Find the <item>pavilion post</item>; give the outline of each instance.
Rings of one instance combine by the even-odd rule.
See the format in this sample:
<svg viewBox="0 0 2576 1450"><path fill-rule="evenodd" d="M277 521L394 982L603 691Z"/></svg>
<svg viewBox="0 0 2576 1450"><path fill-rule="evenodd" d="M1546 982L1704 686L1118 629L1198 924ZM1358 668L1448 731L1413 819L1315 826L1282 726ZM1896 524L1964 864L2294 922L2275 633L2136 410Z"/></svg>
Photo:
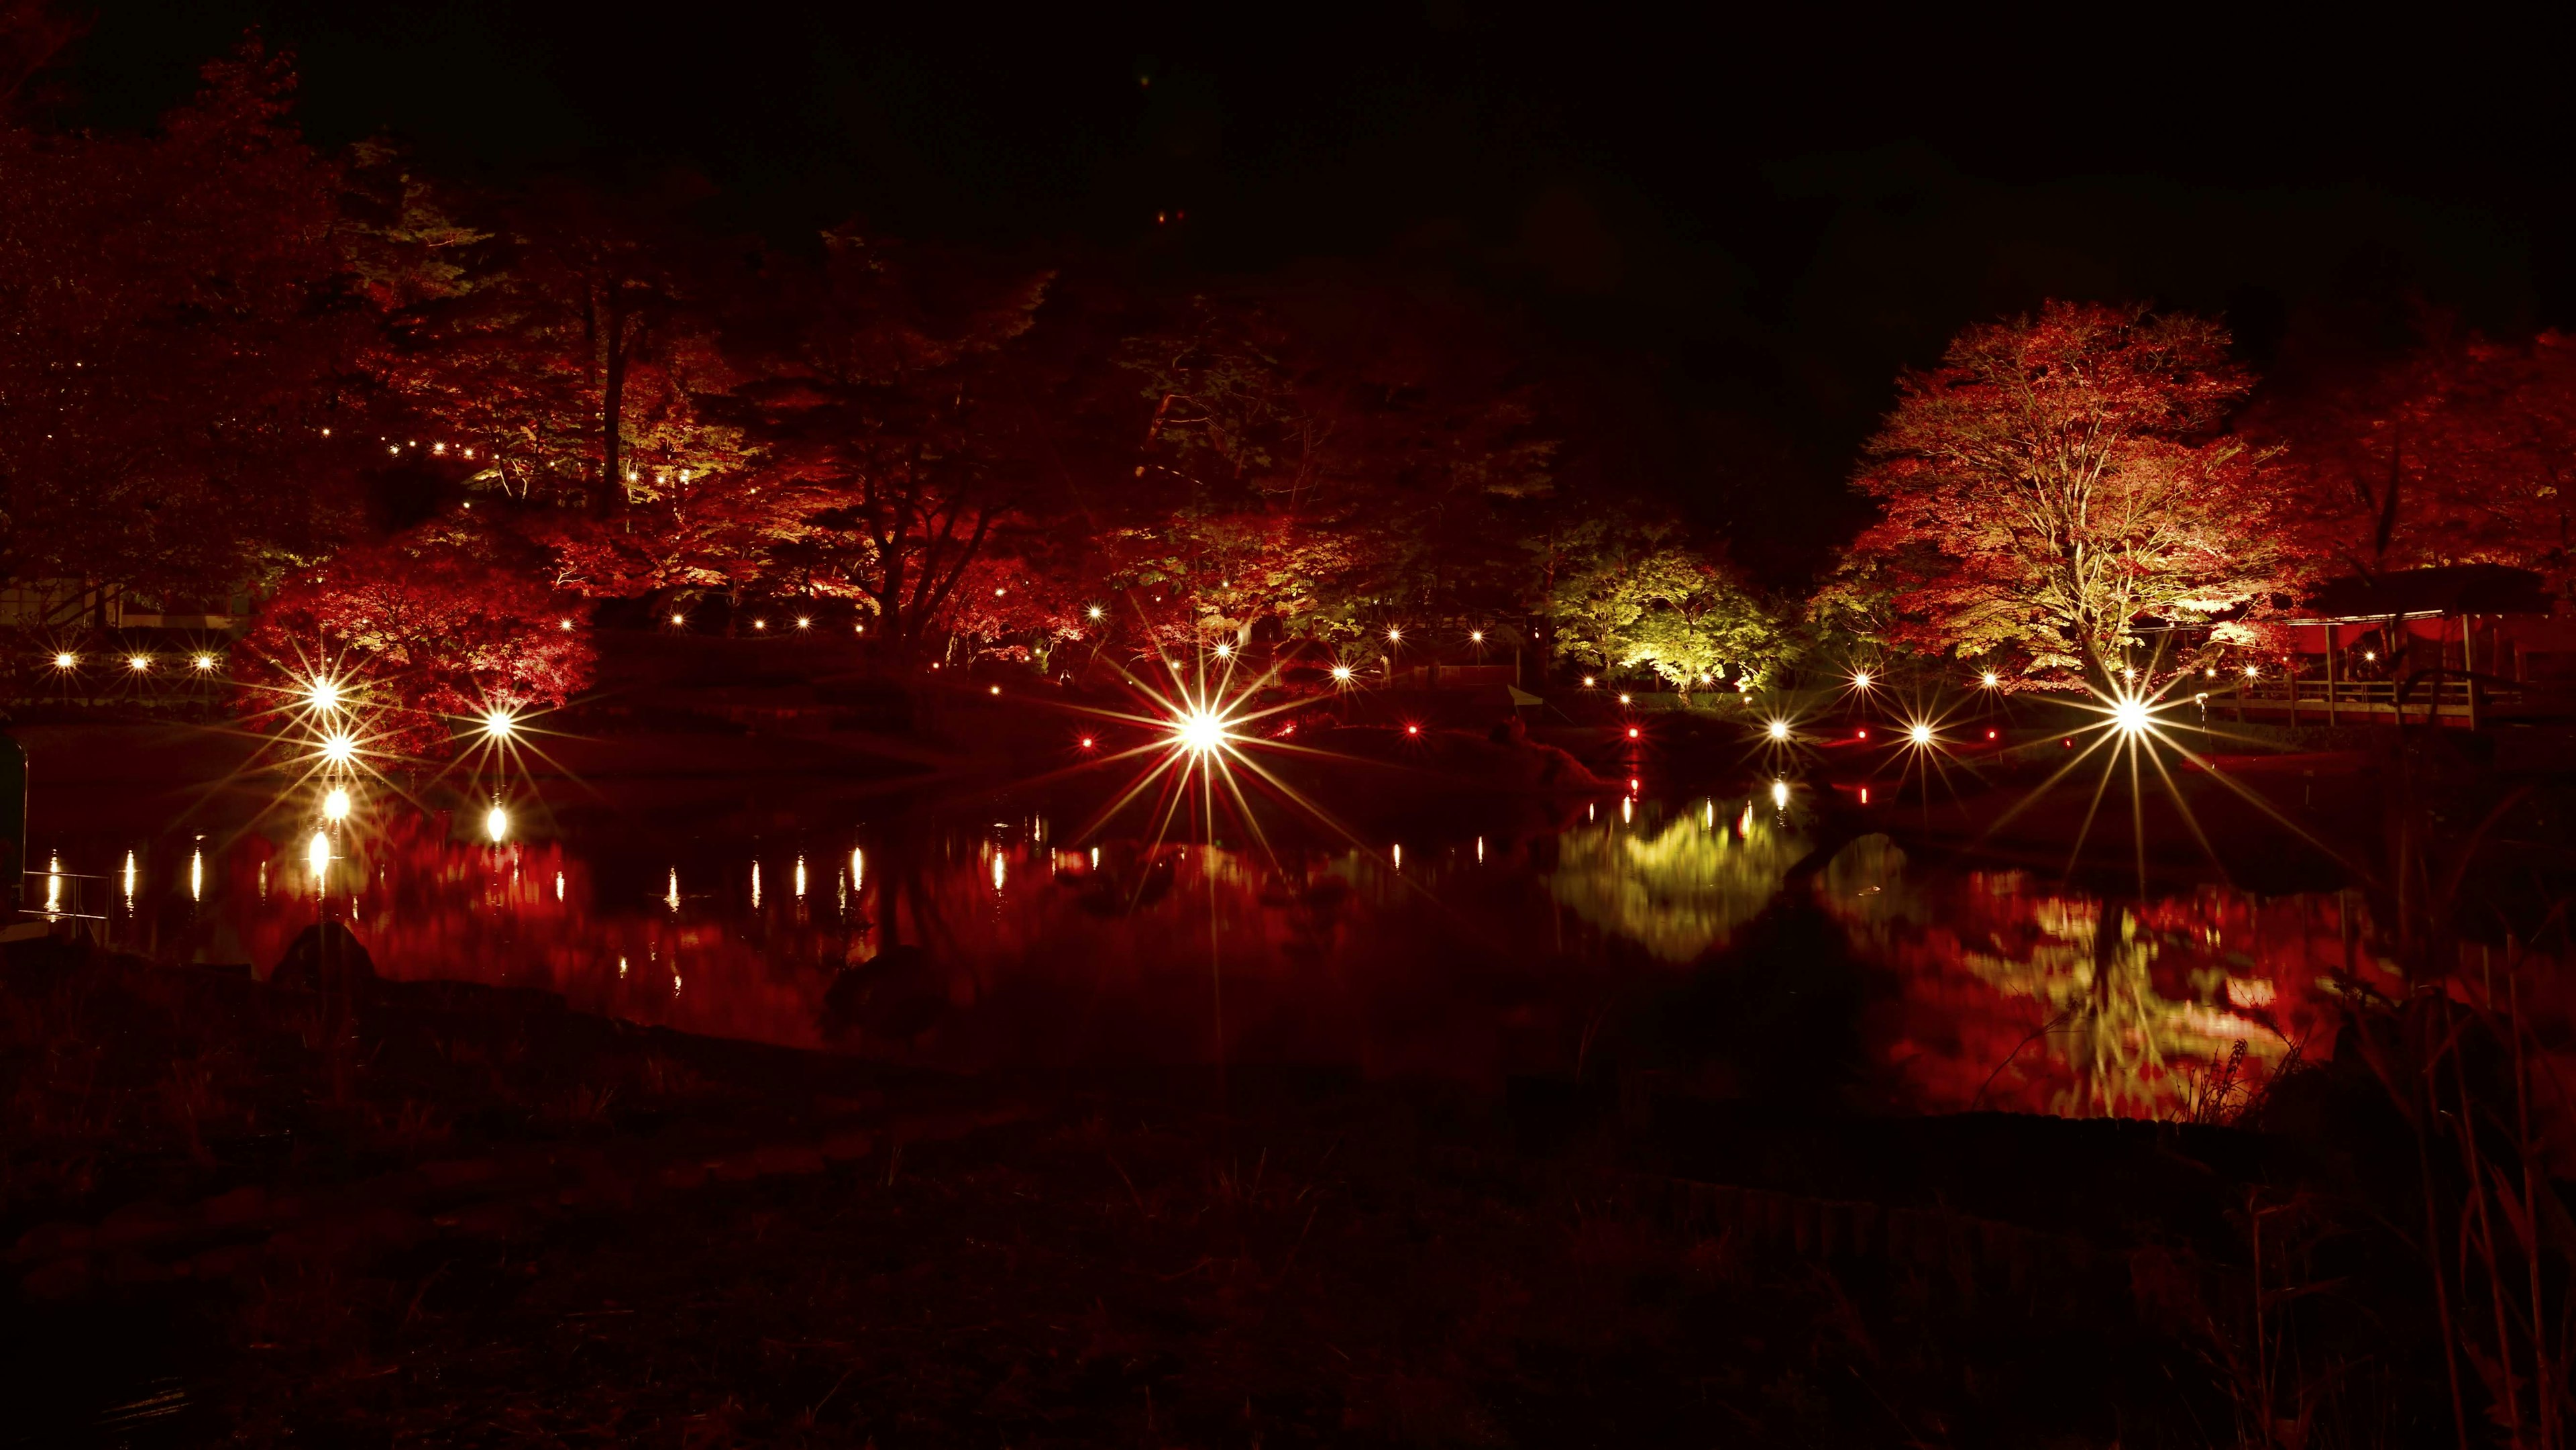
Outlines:
<svg viewBox="0 0 2576 1450"><path fill-rule="evenodd" d="M2474 649L2475 615L2464 615L2462 648L2463 672L2467 690L2467 711L2468 727L2474 732L2480 725L2479 696Z"/></svg>
<svg viewBox="0 0 2576 1450"><path fill-rule="evenodd" d="M2330 621L2325 626L2325 670L2327 722L2330 728L2337 723L2336 677L2335 664L2337 641L2337 626Z"/></svg>

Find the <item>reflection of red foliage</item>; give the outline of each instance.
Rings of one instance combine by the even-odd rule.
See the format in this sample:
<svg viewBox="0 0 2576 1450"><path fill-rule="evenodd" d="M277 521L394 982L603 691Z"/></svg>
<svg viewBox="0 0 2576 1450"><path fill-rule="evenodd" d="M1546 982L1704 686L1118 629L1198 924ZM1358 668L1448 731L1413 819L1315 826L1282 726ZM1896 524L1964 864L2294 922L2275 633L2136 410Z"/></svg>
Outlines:
<svg viewBox="0 0 2576 1450"><path fill-rule="evenodd" d="M848 861L810 858L805 896L795 895L795 857L763 859L762 905L748 907L749 862L682 869L683 902L600 903L581 858L550 843L496 847L449 836L442 822L409 816L350 846L335 878L358 889L332 901L387 978L465 980L558 992L573 1008L686 1030L786 1045L914 1053L911 1045L828 1034L822 1004L836 972L899 942L923 947L935 1010L915 1056L958 1069L1123 1061L1345 1064L1373 1074L1429 1076L1497 1084L1504 1072L1560 1072L1615 985L1605 973L1519 967L1460 937L1450 917L1413 910L1419 898L1344 857L1323 858L1283 875L1229 850L1111 846L1096 870L1087 855L1020 843L955 855L928 850L914 863L873 847L861 888L833 873ZM226 910L245 952L265 971L321 909L300 863L254 839L235 851ZM1223 920L1222 1012L1209 995L1211 909ZM1525 912L1532 901L1497 882L1494 897L1468 908Z"/></svg>
<svg viewBox="0 0 2576 1450"><path fill-rule="evenodd" d="M2134 904L2105 916L2099 900L2036 885L2017 874L1978 875L1926 926L1879 935L1873 947L1900 987L1870 1008L1869 1032L1907 1107L1942 1112L1981 1108L2167 1118L2188 1111L2215 1064L2243 1040L2248 1087L2262 1082L2293 1045L2311 1062L2330 1054L2339 1016L2329 979L2344 971L2381 992L2398 986L2371 958L2347 954L2343 900L2323 897L2260 898L2215 887Z"/></svg>

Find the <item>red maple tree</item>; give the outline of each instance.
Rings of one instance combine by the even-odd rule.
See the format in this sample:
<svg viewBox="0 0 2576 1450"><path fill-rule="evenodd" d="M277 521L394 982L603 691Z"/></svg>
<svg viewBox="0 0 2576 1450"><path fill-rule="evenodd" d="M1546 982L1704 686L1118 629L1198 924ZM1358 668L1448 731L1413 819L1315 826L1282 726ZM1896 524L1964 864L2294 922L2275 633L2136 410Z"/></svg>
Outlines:
<svg viewBox="0 0 2576 1450"><path fill-rule="evenodd" d="M290 556L315 557L348 529L364 447L338 408L364 337L364 317L341 302L340 263L334 243L336 170L300 141L288 116L295 78L286 60L251 45L204 68L204 89L149 134L52 133L19 123L0 125L0 346L0 430L10 441L0 476L0 574L118 580L156 594L225 595L267 574Z"/></svg>
<svg viewBox="0 0 2576 1450"><path fill-rule="evenodd" d="M1858 610L1881 641L1922 652L2015 661L2026 678L2084 681L2105 690L2147 621L2210 626L2213 639L2246 637L2275 597L2297 594L2315 562L2299 528L2293 479L2264 451L2222 430L2253 381L2227 358L2227 332L2213 320L2124 306L2049 303L2040 315L1971 327L1955 338L1938 367L1901 378L1898 403L1875 438L1856 486L1881 503L1882 517L1853 544L1836 597Z"/></svg>
<svg viewBox="0 0 2576 1450"><path fill-rule="evenodd" d="M2524 342L2499 342L2465 331L2444 315L2417 318L2418 342L2404 353L2369 366L2339 370L2322 381L2266 399L2247 419L2243 432L2288 443L2287 457L2306 485L2307 524L2321 550L2346 569L2364 573L2461 563L2498 563L2540 570L2560 592L2576 586L2576 377L2576 337L2546 331Z"/></svg>
<svg viewBox="0 0 2576 1450"><path fill-rule="evenodd" d="M388 541L346 549L318 569L292 576L264 605L244 642L246 704L257 714L273 712L318 674L334 678L370 713L367 735L383 749L427 755L442 753L460 729L469 729L496 710L517 714L562 706L589 683L596 655L575 603L543 583L541 561L499 529L459 519L441 519Z"/></svg>

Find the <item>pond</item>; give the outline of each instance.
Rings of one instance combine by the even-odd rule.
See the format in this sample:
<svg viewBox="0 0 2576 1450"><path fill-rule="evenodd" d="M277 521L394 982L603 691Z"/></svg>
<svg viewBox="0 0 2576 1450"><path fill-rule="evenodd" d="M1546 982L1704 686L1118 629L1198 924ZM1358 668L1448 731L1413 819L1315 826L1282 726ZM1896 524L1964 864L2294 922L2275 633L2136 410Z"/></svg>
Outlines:
<svg viewBox="0 0 2576 1450"><path fill-rule="evenodd" d="M113 943L161 960L270 966L323 915L349 923L383 975L544 988L578 1009L681 1030L963 1070L1169 1063L1292 1064L1496 1086L1515 1074L1562 1078L1650 1066L1728 1093L1828 1093L1888 1111L1996 1108L2075 1115L2174 1116L2331 1044L2337 979L2395 987L2357 898L2345 892L2265 897L2209 885L2111 901L2029 872L1914 861L1885 835L1863 834L1820 856L1826 802L1765 780L1676 800L1611 796L1522 817L1424 823L1401 839L1161 840L1135 820L1085 833L1101 800L1078 791L913 803L785 790L715 802L594 792L491 843L480 814L371 802L312 854L316 824L291 808L205 807L178 826L37 804L28 905L93 916Z"/></svg>

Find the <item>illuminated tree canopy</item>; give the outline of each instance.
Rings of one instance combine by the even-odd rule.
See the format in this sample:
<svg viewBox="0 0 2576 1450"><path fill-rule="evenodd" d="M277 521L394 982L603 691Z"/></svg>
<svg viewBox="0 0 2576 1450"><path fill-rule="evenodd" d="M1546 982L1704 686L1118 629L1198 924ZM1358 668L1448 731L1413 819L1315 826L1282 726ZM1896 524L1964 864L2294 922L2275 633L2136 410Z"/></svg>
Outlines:
<svg viewBox="0 0 2576 1450"><path fill-rule="evenodd" d="M2242 619L2301 586L2311 560L2299 543L2292 482L2270 453L2222 430L2254 380L2228 359L2225 329L2206 319L2126 307L2052 303L2039 315L1969 328L1953 341L1938 367L1900 379L1898 403L1871 444L1856 486L1881 504L1881 518L1854 543L1840 597L1869 605L1883 641L1929 653L2012 658L2026 675L2108 682L2145 620L2212 624L2219 639L2240 631Z"/></svg>

